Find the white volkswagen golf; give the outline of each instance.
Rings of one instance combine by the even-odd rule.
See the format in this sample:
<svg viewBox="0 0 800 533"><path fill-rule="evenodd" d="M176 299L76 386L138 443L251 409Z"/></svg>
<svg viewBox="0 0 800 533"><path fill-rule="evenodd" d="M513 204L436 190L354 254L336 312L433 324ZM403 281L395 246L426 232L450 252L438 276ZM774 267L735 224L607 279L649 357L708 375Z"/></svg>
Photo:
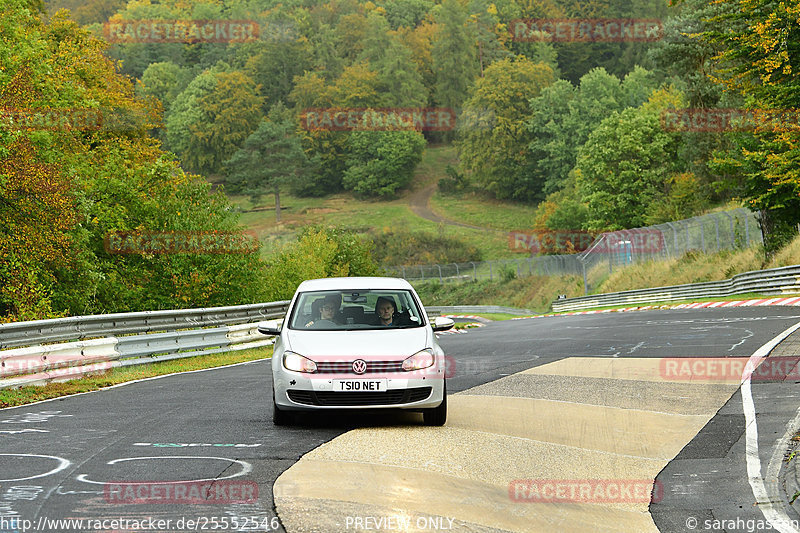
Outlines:
<svg viewBox="0 0 800 533"><path fill-rule="evenodd" d="M444 425L447 411L444 355L433 332L453 328L453 320L439 317L431 323L413 287L403 279L375 277L331 278L305 281L297 289L283 322L269 321L259 324L260 333L276 336L272 361L273 387L273 420L276 425L291 423L292 411L313 410L408 409L422 412L425 425Z"/></svg>

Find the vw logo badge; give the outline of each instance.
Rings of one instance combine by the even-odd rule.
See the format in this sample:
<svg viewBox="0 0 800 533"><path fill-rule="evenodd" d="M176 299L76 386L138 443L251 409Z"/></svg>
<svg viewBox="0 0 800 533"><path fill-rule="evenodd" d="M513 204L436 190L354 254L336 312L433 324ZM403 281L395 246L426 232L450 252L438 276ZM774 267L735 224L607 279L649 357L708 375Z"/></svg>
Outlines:
<svg viewBox="0 0 800 533"><path fill-rule="evenodd" d="M363 374L366 372L367 368L367 364L364 360L358 359L360 360L355 360L352 364L352 368L355 373L358 374Z"/></svg>

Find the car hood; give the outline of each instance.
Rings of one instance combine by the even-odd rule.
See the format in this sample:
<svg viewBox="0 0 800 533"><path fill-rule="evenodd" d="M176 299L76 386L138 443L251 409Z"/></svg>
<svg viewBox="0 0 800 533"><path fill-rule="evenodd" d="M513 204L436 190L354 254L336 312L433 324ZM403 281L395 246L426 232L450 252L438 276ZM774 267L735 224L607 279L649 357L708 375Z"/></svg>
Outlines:
<svg viewBox="0 0 800 533"><path fill-rule="evenodd" d="M305 331L289 330L285 338L287 342L286 349L307 357L322 356L354 356L363 357L380 356L390 359L403 359L423 349L431 347L429 336L430 328L426 327L404 329L384 330L328 331Z"/></svg>

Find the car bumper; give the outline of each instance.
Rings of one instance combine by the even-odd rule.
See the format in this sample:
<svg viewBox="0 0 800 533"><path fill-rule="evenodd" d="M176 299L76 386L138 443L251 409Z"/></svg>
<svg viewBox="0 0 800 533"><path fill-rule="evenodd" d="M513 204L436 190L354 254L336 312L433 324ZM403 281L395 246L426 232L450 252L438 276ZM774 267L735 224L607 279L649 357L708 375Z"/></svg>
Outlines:
<svg viewBox="0 0 800 533"><path fill-rule="evenodd" d="M273 373L275 401L278 406L285 410L344 410L395 409L416 410L434 408L440 405L443 400L444 388L444 372L432 372L429 376L413 378L393 377L389 375L375 376L356 376L348 375L326 376L311 376L282 369ZM333 384L334 379L357 379L361 380L386 379L386 392L344 392L334 391Z"/></svg>

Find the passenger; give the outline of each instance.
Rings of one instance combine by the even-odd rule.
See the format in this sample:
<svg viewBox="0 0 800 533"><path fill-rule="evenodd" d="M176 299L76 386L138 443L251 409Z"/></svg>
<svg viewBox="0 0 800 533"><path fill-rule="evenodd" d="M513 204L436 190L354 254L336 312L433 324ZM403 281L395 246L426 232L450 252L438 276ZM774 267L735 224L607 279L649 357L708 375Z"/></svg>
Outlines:
<svg viewBox="0 0 800 533"><path fill-rule="evenodd" d="M383 297L379 297L376 302L375 310L378 318L378 325L387 326L391 326L398 325L394 323L395 313L395 305L389 298Z"/></svg>
<svg viewBox="0 0 800 533"><path fill-rule="evenodd" d="M340 296L336 295L329 295L323 298L319 309L320 309L319 318L313 319L304 326L307 328L318 328L325 329L333 327L337 325L335 318L339 310L340 300Z"/></svg>

